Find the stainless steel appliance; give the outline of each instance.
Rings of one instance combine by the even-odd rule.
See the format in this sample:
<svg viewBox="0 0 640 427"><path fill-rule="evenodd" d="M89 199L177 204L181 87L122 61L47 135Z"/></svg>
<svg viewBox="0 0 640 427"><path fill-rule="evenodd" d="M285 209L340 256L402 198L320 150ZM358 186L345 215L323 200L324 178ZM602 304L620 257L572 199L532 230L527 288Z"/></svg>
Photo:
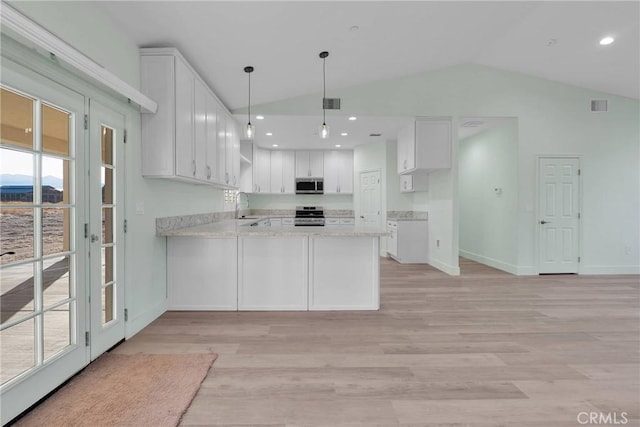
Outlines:
<svg viewBox="0 0 640 427"><path fill-rule="evenodd" d="M325 222L324 211L322 207L314 206L296 206L296 212L294 220L294 226L324 226Z"/></svg>
<svg viewBox="0 0 640 427"><path fill-rule="evenodd" d="M323 194L323 178L297 178L295 182L295 194Z"/></svg>

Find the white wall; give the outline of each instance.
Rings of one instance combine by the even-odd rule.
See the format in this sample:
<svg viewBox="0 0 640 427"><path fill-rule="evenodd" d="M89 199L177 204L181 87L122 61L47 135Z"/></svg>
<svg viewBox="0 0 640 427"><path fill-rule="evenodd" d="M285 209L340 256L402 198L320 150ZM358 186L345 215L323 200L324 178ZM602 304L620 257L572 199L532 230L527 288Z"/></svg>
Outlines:
<svg viewBox="0 0 640 427"><path fill-rule="evenodd" d="M537 274L536 155L575 154L582 156L583 182L583 220L581 273L639 273L640 200L640 133L638 123L640 104L637 100L606 94L516 73L499 70L479 65L459 65L444 69L356 86L337 91L334 95L341 97L345 115L391 115L516 117L519 121L518 140L518 203L517 214L518 258L517 265L519 274ZM255 107L267 114L312 114L317 108L318 93ZM457 183L444 196L452 198L450 225L442 224L441 232L452 253L457 242ZM606 113L590 113L590 99L610 99L610 111ZM430 193L426 196L430 219L437 210L446 215L447 208L440 209L432 204L440 197ZM458 179L454 174L448 182L442 182L444 188ZM423 206L425 196L414 196L414 200ZM453 156L453 165L457 168L457 157ZM628 245L629 255L624 251Z"/></svg>
<svg viewBox="0 0 640 427"><path fill-rule="evenodd" d="M513 273L517 273L517 208L518 204L517 167L518 156L517 152L518 136L517 120L511 119L502 123L497 127L484 131L459 142L459 251L461 256ZM495 192L495 188L500 188L500 193Z"/></svg>
<svg viewBox="0 0 640 427"><path fill-rule="evenodd" d="M125 304L129 311L129 320L126 326L126 337L131 337L165 310L166 294L166 238L155 236L155 219L159 217L223 211L223 191L206 186L200 186L157 179L145 179L141 175L140 113L132 106L121 104L120 109L126 116L128 139L126 150L126 200L125 213L128 220L128 232L126 236L125 271ZM133 85L139 86L139 62L138 49L119 29L112 25L97 5L86 2L14 2L13 4L42 25L101 64ZM144 214L136 214L137 203L144 203ZM78 87L83 87L84 83L78 82Z"/></svg>
<svg viewBox="0 0 640 427"><path fill-rule="evenodd" d="M99 6L89 1L9 1L10 5L60 38L135 88L140 88L139 55L138 48L124 31L120 30Z"/></svg>

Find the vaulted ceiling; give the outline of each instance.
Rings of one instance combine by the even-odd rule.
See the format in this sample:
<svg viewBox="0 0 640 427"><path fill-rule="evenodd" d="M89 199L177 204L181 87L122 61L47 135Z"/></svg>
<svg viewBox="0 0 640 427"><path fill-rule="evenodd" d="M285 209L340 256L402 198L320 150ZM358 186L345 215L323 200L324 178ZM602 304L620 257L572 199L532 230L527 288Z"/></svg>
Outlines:
<svg viewBox="0 0 640 427"><path fill-rule="evenodd" d="M173 46L178 48L229 108L235 110L247 106L247 76L242 70L247 64L256 67L252 77L252 105L260 104L322 91L322 61L317 55L324 50L331 52L326 61L327 96L339 88L437 69L457 64L474 63L523 73L626 97L640 98L640 2L588 1L511 2L459 1L357 1L353 2L323 1L274 2L270 1L110 1L99 3L104 10L141 47ZM615 43L601 47L599 40L606 35L615 36Z"/></svg>

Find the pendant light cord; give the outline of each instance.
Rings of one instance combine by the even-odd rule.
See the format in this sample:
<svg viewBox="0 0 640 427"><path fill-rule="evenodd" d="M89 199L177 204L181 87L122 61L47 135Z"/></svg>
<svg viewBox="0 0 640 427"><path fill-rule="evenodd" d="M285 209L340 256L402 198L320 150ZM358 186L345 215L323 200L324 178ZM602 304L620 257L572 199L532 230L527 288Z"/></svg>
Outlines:
<svg viewBox="0 0 640 427"><path fill-rule="evenodd" d="M248 122L249 126L251 124L250 120L250 116L251 98L251 82L250 84L251 79L250 78L251 74L249 71L248 76L248 90L249 88L248 95Z"/></svg>
<svg viewBox="0 0 640 427"><path fill-rule="evenodd" d="M326 58L323 58L323 124L326 124L326 112L325 108L326 90L326 85L325 68L325 64Z"/></svg>

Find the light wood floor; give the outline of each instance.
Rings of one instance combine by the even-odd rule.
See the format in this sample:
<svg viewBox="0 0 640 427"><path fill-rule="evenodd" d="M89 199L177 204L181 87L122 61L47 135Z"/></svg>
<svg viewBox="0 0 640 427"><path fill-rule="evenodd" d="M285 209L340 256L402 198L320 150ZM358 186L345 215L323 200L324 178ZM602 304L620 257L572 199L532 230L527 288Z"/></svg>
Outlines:
<svg viewBox="0 0 640 427"><path fill-rule="evenodd" d="M462 276L453 278L427 266L409 266L382 260L381 308L379 312L270 313L168 312L114 351L120 353L150 353L217 352L219 357L182 420L182 425L406 425L469 426L577 426L580 412L615 413L619 421L624 411L629 425L639 425L640 413L639 276L577 276L571 275L518 277L461 259Z"/></svg>

